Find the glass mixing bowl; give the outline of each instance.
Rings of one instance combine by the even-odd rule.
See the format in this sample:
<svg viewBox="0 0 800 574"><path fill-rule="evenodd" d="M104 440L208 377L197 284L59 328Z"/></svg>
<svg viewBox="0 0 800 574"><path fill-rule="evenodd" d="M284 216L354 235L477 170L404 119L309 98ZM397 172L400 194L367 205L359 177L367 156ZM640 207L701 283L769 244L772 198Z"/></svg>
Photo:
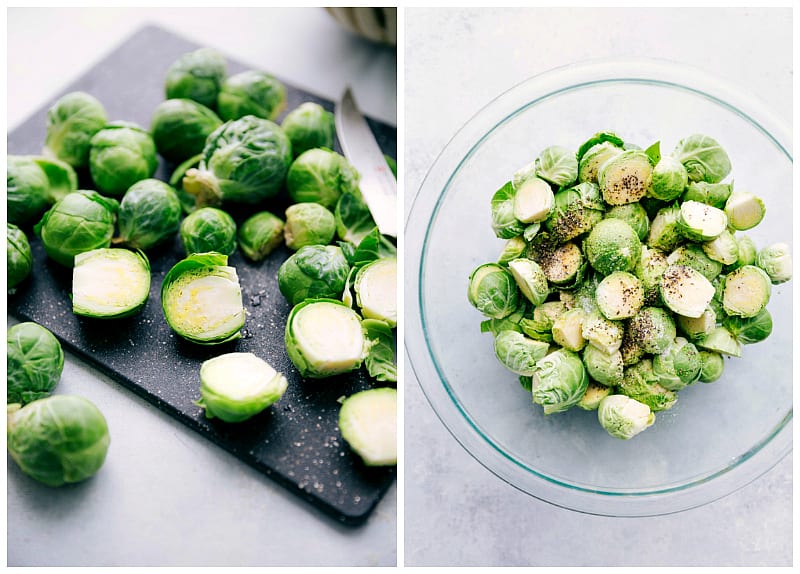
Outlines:
<svg viewBox="0 0 800 574"><path fill-rule="evenodd" d="M726 358L724 377L712 384L697 383L681 391L675 408L658 414L655 425L628 441L611 438L599 425L596 413L577 409L546 416L517 381L494 357L491 335L480 333L481 316L467 301L468 276L477 265L497 259L504 242L493 235L490 223L490 196L547 146L556 144L575 149L597 131L612 131L644 148L659 139L666 154L684 137L699 132L716 138L730 155L737 190L750 189L766 201L766 218L749 233L759 247L792 239L792 155L790 129L759 100L703 72L665 61L597 61L560 68L528 80L493 100L458 132L430 169L412 207L406 227L406 348L414 372L434 411L461 445L489 470L518 489L556 505L588 513L616 516L644 516L670 513L702 505L733 492L767 471L792 449L792 282L773 287L769 307L775 326L767 341L744 347L742 358Z"/></svg>

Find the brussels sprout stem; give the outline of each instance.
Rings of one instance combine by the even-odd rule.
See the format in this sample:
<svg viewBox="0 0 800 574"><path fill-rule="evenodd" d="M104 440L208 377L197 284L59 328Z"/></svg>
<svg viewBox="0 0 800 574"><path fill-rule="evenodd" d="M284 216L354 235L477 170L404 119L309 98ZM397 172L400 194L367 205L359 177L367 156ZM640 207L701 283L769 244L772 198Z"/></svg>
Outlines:
<svg viewBox="0 0 800 574"><path fill-rule="evenodd" d="M222 198L222 194L217 182L216 178L211 172L195 168L191 168L186 173L183 180L183 189L188 193L196 197L196 204L198 207L207 206L215 206L221 204Z"/></svg>

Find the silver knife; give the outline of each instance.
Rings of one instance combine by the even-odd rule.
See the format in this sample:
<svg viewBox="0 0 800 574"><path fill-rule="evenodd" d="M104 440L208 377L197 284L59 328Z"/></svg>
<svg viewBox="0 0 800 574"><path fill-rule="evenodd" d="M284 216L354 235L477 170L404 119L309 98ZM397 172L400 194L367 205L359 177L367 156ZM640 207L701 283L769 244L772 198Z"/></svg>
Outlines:
<svg viewBox="0 0 800 574"><path fill-rule="evenodd" d="M397 183L371 130L357 107L349 86L335 107L335 120L337 135L345 156L358 171L361 177L359 186L365 201L380 232L385 235L397 237Z"/></svg>

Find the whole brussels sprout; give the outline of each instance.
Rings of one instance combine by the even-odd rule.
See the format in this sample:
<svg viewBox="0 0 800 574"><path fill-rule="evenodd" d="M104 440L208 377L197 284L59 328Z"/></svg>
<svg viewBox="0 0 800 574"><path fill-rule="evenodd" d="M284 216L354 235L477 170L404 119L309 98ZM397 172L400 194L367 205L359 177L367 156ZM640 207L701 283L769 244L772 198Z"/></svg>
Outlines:
<svg viewBox="0 0 800 574"><path fill-rule="evenodd" d="M505 317L511 314L517 306L519 295L519 289L512 275L508 270L497 264L484 264L475 269L469 277L468 299L473 306L486 316L498 319Z"/></svg>
<svg viewBox="0 0 800 574"><path fill-rule="evenodd" d="M158 153L171 162L178 164L202 152L208 136L222 124L222 120L210 109L201 104L189 99L171 99L163 102L156 107L152 117L150 129Z"/></svg>
<svg viewBox="0 0 800 574"><path fill-rule="evenodd" d="M701 371L699 379L701 382L706 383L714 382L720 378L724 370L724 360L721 354L711 351L701 350L699 353L701 364Z"/></svg>
<svg viewBox="0 0 800 574"><path fill-rule="evenodd" d="M576 182L578 175L578 161L574 152L562 146L550 146L542 151L535 161L535 171L536 175L548 182L560 187L564 187Z"/></svg>
<svg viewBox="0 0 800 574"><path fill-rule="evenodd" d="M193 100L211 109L216 109L218 93L227 73L225 58L212 48L202 48L183 55L171 65L167 72L166 81L166 99L184 98Z"/></svg>
<svg viewBox="0 0 800 574"><path fill-rule="evenodd" d="M137 249L148 250L173 237L179 228L182 215L182 209L176 191L170 186L158 179L146 179L136 183L127 190L120 203L118 218L120 231L119 240L126 245Z"/></svg>
<svg viewBox="0 0 800 574"><path fill-rule="evenodd" d="M627 440L638 434L653 424L655 420L655 416L648 406L624 395L610 395L602 400L598 408L598 419L601 425L612 437Z"/></svg>
<svg viewBox="0 0 800 574"><path fill-rule="evenodd" d="M7 222L19 225L25 225L39 218L49 207L49 182L45 173L33 158L21 156L7 156Z"/></svg>
<svg viewBox="0 0 800 574"><path fill-rule="evenodd" d="M497 237L503 239L508 239L521 235L524 231L526 226L514 217L514 205L515 189L511 182L508 182L495 192L491 200L492 227Z"/></svg>
<svg viewBox="0 0 800 574"><path fill-rule="evenodd" d="M67 195L46 212L34 229L36 235L40 237L46 252L52 259L64 266L72 267L76 254L99 248L109 247L113 236L116 217L119 205L116 200L104 197L95 191L87 190L80 190Z"/></svg>
<svg viewBox="0 0 800 574"><path fill-rule="evenodd" d="M607 275L615 271L632 271L640 259L642 246L637 234L627 223L618 219L604 219L595 226L584 241L584 249L590 265L601 274Z"/></svg>
<svg viewBox="0 0 800 574"><path fill-rule="evenodd" d="M678 223L678 219L680 215L680 207L676 204L670 206L664 207L658 210L650 225L650 229L646 243L648 247L661 250L667 254L672 251L685 241L684 237L681 233Z"/></svg>
<svg viewBox="0 0 800 574"><path fill-rule="evenodd" d="M47 119L47 131L43 153L47 156L53 156L69 164L75 168L83 168L89 166L90 142L94 135L104 127L108 120L104 107L95 97L83 92L72 92L62 97L48 110Z"/></svg>
<svg viewBox="0 0 800 574"><path fill-rule="evenodd" d="M183 190L196 197L198 206L217 205L224 201L244 203L257 203L278 193L282 186L292 159L291 143L279 126L271 121L253 116L245 117L225 123L210 134L206 142L199 168L189 169L183 179Z"/></svg>
<svg viewBox="0 0 800 574"><path fill-rule="evenodd" d="M338 299L342 295L350 268L340 246L331 246L312 245L303 247L285 261L278 270L278 283L280 291L292 305L296 305L307 299L320 298Z"/></svg>
<svg viewBox="0 0 800 574"><path fill-rule="evenodd" d="M533 402L543 406L545 415L565 411L571 407L577 405L587 390L589 381L586 371L579 355L566 349L560 349L538 360L532 382L532 392Z"/></svg>
<svg viewBox="0 0 800 574"><path fill-rule="evenodd" d="M155 143L149 133L137 125L127 122L114 122L107 125L91 139L89 166L92 179L100 191L112 195L121 195L136 182L153 176L158 166Z"/></svg>
<svg viewBox="0 0 800 574"><path fill-rule="evenodd" d="M262 72L250 70L229 77L223 81L217 99L217 107L221 118L225 121L238 119L245 116L250 115L274 121L286 107L286 88L282 83L272 76Z"/></svg>
<svg viewBox="0 0 800 574"><path fill-rule="evenodd" d="M651 183L647 192L650 196L663 201L670 201L679 197L683 192L688 183L688 172L681 162L670 156L663 156L656 164L653 169Z"/></svg>
<svg viewBox="0 0 800 574"><path fill-rule="evenodd" d="M766 339L771 334L773 325L772 316L766 308L753 317L747 317L727 316L722 320L723 325L740 343L749 344L757 343Z"/></svg>
<svg viewBox="0 0 800 574"><path fill-rule="evenodd" d="M15 225L7 222L7 289L13 289L29 275L33 266L33 260L29 242L24 232Z"/></svg>
<svg viewBox="0 0 800 574"><path fill-rule="evenodd" d="M789 245L785 243L775 243L760 250L757 254L755 264L768 275L772 284L777 285L789 281L792 276L792 262Z"/></svg>
<svg viewBox="0 0 800 574"><path fill-rule="evenodd" d="M56 395L35 401L21 408L19 404L8 406L7 446L10 455L24 473L49 486L60 486L67 483L79 482L93 476L102 466L105 460L110 441L107 423L99 409L89 400L78 396Z"/></svg>
<svg viewBox="0 0 800 574"><path fill-rule="evenodd" d="M238 243L245 256L253 261L261 261L283 242L284 223L280 218L269 212L264 211L255 214L248 218L240 227L238 231Z"/></svg>
<svg viewBox="0 0 800 574"><path fill-rule="evenodd" d="M237 242L237 228L234 220L228 213L213 207L205 207L196 210L187 216L180 224L180 237L187 255L199 253L215 252L230 255L235 251Z"/></svg>
<svg viewBox="0 0 800 574"><path fill-rule="evenodd" d="M295 251L307 245L327 245L332 241L336 231L336 222L334 214L322 205L315 203L298 203L290 206L286 211L286 224L284 228L284 234L287 247Z"/></svg>
<svg viewBox="0 0 800 574"><path fill-rule="evenodd" d="M681 199L683 201L696 201L704 203L723 210L727 200L732 192L733 184L709 183L702 181L694 181L689 183Z"/></svg>
<svg viewBox="0 0 800 574"><path fill-rule="evenodd" d="M639 202L636 202L627 204L614 206L606 212L605 218L610 218L622 220L630 226L636 233L640 241L645 241L649 232L650 222L646 211Z"/></svg>
<svg viewBox="0 0 800 574"><path fill-rule="evenodd" d="M626 333L641 347L644 352L654 354L663 352L676 337L676 327L671 315L663 309L656 307L644 307L629 321Z"/></svg>
<svg viewBox="0 0 800 574"><path fill-rule="evenodd" d="M58 340L48 329L34 322L24 322L13 326L7 330L7 404L17 403L26 404L50 395L60 379L64 363L64 353Z"/></svg>
<svg viewBox="0 0 800 574"><path fill-rule="evenodd" d="M673 156L686 167L689 180L693 182L703 181L710 183L717 183L726 177L731 169L731 164L727 154L717 141L710 137L700 134L694 134L680 141L673 152Z"/></svg>
<svg viewBox="0 0 800 574"><path fill-rule="evenodd" d="M291 141L293 153L295 157L310 149L317 148L327 148L332 149L334 145L334 136L335 130L333 114L324 109L321 105L311 102L305 102L287 114L281 125L284 131Z"/></svg>
<svg viewBox="0 0 800 574"><path fill-rule="evenodd" d="M296 158L289 168L286 179L287 190L291 198L296 202L316 202L329 209L333 209L342 193L358 191L359 174L344 157L334 151L318 148L306 151Z"/></svg>
<svg viewBox="0 0 800 574"><path fill-rule="evenodd" d="M737 259L733 264L731 271L736 268L746 265L752 265L756 263L757 254L758 250L754 241L747 235L742 234L740 235L734 236L737 248Z"/></svg>
<svg viewBox="0 0 800 574"><path fill-rule="evenodd" d="M662 353L655 355L652 361L653 371L661 385L669 390L678 391L698 380L701 368L701 363L698 350L694 345L682 337L677 337Z"/></svg>
<svg viewBox="0 0 800 574"><path fill-rule="evenodd" d="M589 375L592 379L605 386L611 387L621 382L623 378L624 367L621 354L618 350L609 354L592 345L587 345L583 352L583 361Z"/></svg>

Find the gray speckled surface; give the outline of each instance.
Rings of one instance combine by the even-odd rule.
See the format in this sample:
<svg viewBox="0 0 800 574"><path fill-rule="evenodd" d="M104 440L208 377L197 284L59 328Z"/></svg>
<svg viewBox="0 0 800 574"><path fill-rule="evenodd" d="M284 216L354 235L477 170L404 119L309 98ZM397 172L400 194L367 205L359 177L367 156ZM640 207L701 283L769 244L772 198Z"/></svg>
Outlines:
<svg viewBox="0 0 800 574"><path fill-rule="evenodd" d="M555 507L520 492L493 475L459 446L430 408L406 360L405 407L405 565L410 566L455 565L790 565L792 560L792 455L788 456L766 474L740 490L703 507L666 516L622 519L586 515ZM406 216L426 172L452 135L493 97L529 77L552 68L585 59L616 56L650 56L689 63L750 89L789 123L792 118L792 39L791 12L786 9L757 10L745 9L571 9L459 10L407 9L405 20L405 198Z"/></svg>

